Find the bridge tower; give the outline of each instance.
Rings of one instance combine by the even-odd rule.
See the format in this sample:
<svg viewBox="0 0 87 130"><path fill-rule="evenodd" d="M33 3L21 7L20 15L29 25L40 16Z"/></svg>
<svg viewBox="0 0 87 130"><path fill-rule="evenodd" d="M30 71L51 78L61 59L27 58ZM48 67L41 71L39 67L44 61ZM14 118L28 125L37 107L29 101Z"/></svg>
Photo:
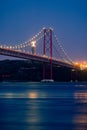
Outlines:
<svg viewBox="0 0 87 130"><path fill-rule="evenodd" d="M44 39L43 42L44 40L43 45L43 55L44 57L48 57L50 61L50 72L49 79L46 78L46 72L47 74L46 65L44 61L43 63L43 80L41 81L46 81L50 82L51 81L52 82L53 81L52 76L52 28L46 29L45 27L43 30L44 35Z"/></svg>
<svg viewBox="0 0 87 130"><path fill-rule="evenodd" d="M31 50L32 54L36 54L36 41L32 41L31 44Z"/></svg>

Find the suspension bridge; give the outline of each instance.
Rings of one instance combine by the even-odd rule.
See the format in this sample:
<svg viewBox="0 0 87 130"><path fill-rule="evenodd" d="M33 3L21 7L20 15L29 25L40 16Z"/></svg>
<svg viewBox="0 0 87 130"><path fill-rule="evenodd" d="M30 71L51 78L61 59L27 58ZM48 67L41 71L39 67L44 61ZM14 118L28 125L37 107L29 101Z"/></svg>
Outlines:
<svg viewBox="0 0 87 130"><path fill-rule="evenodd" d="M6 45L0 44L0 55L4 55L14 57L30 60L39 61L39 62L43 62L43 79L45 79L46 71L46 66L45 68L46 63L49 63L50 65L50 75L49 79L52 80L52 65L56 65L63 66L71 68L75 68L74 64L70 57L68 56L59 40L56 35L52 28L46 29L48 28L44 28L29 40L23 43L20 43L16 45Z"/></svg>

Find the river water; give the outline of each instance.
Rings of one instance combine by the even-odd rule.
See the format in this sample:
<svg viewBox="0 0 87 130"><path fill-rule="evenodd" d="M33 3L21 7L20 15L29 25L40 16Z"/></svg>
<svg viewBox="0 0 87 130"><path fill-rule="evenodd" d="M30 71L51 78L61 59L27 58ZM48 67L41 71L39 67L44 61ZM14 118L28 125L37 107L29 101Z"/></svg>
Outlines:
<svg viewBox="0 0 87 130"><path fill-rule="evenodd" d="M1 83L0 84L0 130L49 130L87 130L87 83L55 83L57 82L51 83L44 83L18 82L3 82Z"/></svg>

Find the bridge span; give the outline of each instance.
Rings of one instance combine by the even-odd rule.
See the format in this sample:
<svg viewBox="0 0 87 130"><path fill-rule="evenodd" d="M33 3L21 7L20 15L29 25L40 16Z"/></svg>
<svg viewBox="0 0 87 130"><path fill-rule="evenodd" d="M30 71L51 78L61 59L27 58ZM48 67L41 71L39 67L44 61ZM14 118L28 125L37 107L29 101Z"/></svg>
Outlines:
<svg viewBox="0 0 87 130"><path fill-rule="evenodd" d="M0 55L4 55L14 57L25 59L30 60L38 61L47 63L51 63L50 62L51 57L49 57L44 55L42 56L34 54L25 53L20 51L7 49L1 48L0 49ZM74 64L72 64L58 60L59 59L52 58L52 59L52 64L56 65L63 66L71 68L75 68Z"/></svg>
<svg viewBox="0 0 87 130"><path fill-rule="evenodd" d="M33 38L24 43L13 46L0 45L0 55L4 55L14 57L30 60L39 61L39 62L43 62L43 79L45 78L45 73L46 73L45 69L45 65L44 63L49 63L50 65L50 79L52 79L52 65L62 66L67 67L73 69L71 68L76 68L76 67L63 48L61 43L59 41L57 37L54 33L52 28L46 29L47 28L43 28L40 32L36 34ZM42 40L42 41L39 40L43 39ZM37 53L40 52L39 54Z"/></svg>

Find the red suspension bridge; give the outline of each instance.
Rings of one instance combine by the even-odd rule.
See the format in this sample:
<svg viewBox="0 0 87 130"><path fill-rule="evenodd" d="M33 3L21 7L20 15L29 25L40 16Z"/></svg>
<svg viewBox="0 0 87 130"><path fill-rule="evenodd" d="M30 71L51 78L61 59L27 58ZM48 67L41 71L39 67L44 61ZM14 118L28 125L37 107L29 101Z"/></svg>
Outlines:
<svg viewBox="0 0 87 130"><path fill-rule="evenodd" d="M50 65L50 75L49 79L52 80L52 67L53 63L55 65L63 66L71 68L75 68L73 61L72 61L63 48L62 44L59 41L59 40L55 34L52 28L47 29L45 28L44 28L32 38L26 42L12 46L9 46L0 44L0 54L3 55L15 57L31 60L33 60L43 62L43 79L47 78L46 77L46 66L45 68L46 63L49 63Z"/></svg>

